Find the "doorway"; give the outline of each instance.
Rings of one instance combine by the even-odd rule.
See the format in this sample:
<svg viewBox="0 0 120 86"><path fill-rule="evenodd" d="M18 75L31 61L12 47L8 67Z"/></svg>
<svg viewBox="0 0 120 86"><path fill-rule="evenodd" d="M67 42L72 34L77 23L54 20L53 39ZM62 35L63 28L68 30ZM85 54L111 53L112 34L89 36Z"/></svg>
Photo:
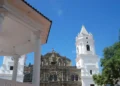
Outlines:
<svg viewBox="0 0 120 86"><path fill-rule="evenodd" d="M90 84L90 86L94 86L94 84Z"/></svg>

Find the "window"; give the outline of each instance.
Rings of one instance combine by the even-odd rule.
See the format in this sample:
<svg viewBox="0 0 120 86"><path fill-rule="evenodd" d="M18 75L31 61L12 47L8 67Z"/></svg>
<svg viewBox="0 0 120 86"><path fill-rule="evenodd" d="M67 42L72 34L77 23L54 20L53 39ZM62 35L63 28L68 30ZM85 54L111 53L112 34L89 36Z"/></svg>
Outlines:
<svg viewBox="0 0 120 86"><path fill-rule="evenodd" d="M57 75L54 75L54 81L57 81Z"/></svg>
<svg viewBox="0 0 120 86"><path fill-rule="evenodd" d="M76 81L78 81L78 75L76 75L75 78Z"/></svg>
<svg viewBox="0 0 120 86"><path fill-rule="evenodd" d="M13 70L13 66L10 66L10 70Z"/></svg>
<svg viewBox="0 0 120 86"><path fill-rule="evenodd" d="M91 46L87 45L86 46L87 51L90 51L90 47Z"/></svg>
<svg viewBox="0 0 120 86"><path fill-rule="evenodd" d="M74 75L71 75L71 81L74 81Z"/></svg>
<svg viewBox="0 0 120 86"><path fill-rule="evenodd" d="M92 70L90 70L90 74L92 75Z"/></svg>
<svg viewBox="0 0 120 86"><path fill-rule="evenodd" d="M52 81L54 77L55 76L51 75L50 74L49 81Z"/></svg>

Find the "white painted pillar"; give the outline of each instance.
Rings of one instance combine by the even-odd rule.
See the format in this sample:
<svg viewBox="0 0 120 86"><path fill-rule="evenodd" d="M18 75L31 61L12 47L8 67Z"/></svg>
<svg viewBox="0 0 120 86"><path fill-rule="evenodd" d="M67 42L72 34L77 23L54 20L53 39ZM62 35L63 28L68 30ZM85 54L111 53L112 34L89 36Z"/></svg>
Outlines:
<svg viewBox="0 0 120 86"><path fill-rule="evenodd" d="M33 73L32 84L33 82L34 86L40 86L40 69L41 57L40 50L41 44L40 37L38 35L34 34L34 60ZM39 35L40 35L40 34L39 33Z"/></svg>
<svg viewBox="0 0 120 86"><path fill-rule="evenodd" d="M16 81L17 79L17 75L18 65L19 57L21 56L17 55L14 55L13 58L14 58L14 62L13 71L12 80Z"/></svg>
<svg viewBox="0 0 120 86"><path fill-rule="evenodd" d="M0 14L0 31L1 31L3 27L2 26L4 19L4 18L3 14Z"/></svg>

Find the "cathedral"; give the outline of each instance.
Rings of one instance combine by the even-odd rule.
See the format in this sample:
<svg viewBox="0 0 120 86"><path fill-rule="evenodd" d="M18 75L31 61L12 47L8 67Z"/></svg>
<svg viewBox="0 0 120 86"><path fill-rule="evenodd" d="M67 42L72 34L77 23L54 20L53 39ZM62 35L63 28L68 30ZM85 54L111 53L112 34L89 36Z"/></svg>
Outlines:
<svg viewBox="0 0 120 86"><path fill-rule="evenodd" d="M71 64L71 60L68 58L64 56L62 56L58 53L53 50L50 52L46 54L41 56L41 64L40 81L40 86L96 86L92 78L93 73L94 74L98 74L99 72L99 68L98 64L99 60L98 56L96 55L94 41L93 35L86 30L85 26L82 26L80 33L77 35L76 40L76 66L72 66ZM31 83L32 81L32 77L33 65L25 66L26 56L24 55L19 58L18 71L17 81L22 82ZM13 57L4 56L3 63L3 64L0 68L0 78L7 79L11 80L12 76L13 68L14 68L13 65L14 61Z"/></svg>
<svg viewBox="0 0 120 86"><path fill-rule="evenodd" d="M41 57L41 71L40 75L41 81L40 86L81 86L81 76L80 73L81 75L80 71L81 73L80 69L77 69L76 66L72 66L71 64L71 60L65 57L60 55L53 50L52 52L48 53ZM31 82L32 80L32 65L27 66L29 67L25 67L25 75L24 82Z"/></svg>

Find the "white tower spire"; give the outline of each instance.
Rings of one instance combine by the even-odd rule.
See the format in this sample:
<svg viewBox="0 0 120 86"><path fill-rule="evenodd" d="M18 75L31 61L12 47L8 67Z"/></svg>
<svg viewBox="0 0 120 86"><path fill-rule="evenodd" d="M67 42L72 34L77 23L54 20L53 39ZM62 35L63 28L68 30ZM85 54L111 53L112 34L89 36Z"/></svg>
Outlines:
<svg viewBox="0 0 120 86"><path fill-rule="evenodd" d="M83 34L88 35L88 33L84 25L83 24L80 32L80 34Z"/></svg>
<svg viewBox="0 0 120 86"><path fill-rule="evenodd" d="M76 57L77 55L76 60L76 65L78 69L81 69L81 74L82 86L95 86L94 81L93 83L92 75L95 74L99 73L98 62L99 61L98 57L95 52L94 44L94 40L92 34L87 32L87 31L85 27L86 26L82 26L80 33L76 38L76 50L77 54Z"/></svg>

